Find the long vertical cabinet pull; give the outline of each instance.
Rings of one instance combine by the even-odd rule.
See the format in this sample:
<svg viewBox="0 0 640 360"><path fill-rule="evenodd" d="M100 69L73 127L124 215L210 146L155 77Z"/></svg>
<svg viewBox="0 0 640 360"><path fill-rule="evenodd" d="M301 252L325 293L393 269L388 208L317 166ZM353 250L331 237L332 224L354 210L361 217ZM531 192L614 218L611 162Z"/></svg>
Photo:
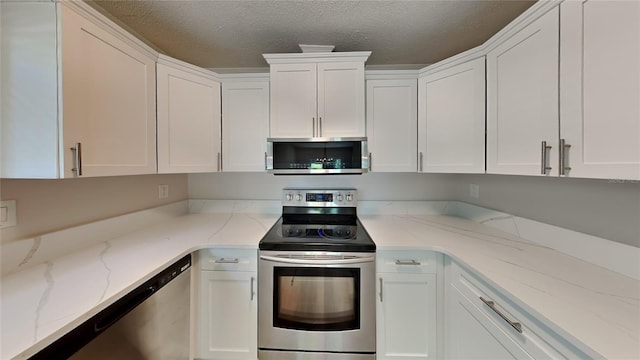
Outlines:
<svg viewBox="0 0 640 360"><path fill-rule="evenodd" d="M571 167L566 166L566 153L571 146L572 145L566 144L566 139L560 139L559 148L559 174L562 175L567 175L567 171L571 170Z"/></svg>
<svg viewBox="0 0 640 360"><path fill-rule="evenodd" d="M541 144L541 173L542 175L546 175L548 170L552 170L552 167L548 166L547 156L548 152L552 147L548 145L546 141L542 141Z"/></svg>
<svg viewBox="0 0 640 360"><path fill-rule="evenodd" d="M264 170L266 171L268 170L267 159L267 152L264 152Z"/></svg>
<svg viewBox="0 0 640 360"><path fill-rule="evenodd" d="M322 117L319 117L318 124L318 137L322 137Z"/></svg>
<svg viewBox="0 0 640 360"><path fill-rule="evenodd" d="M252 276L250 279L250 300L253 301L255 294L254 288L255 278Z"/></svg>
<svg viewBox="0 0 640 360"><path fill-rule="evenodd" d="M220 172L222 168L221 159L221 154L219 151L217 154L217 171Z"/></svg>
<svg viewBox="0 0 640 360"><path fill-rule="evenodd" d="M316 122L315 117L312 117L312 137L316 137Z"/></svg>
<svg viewBox="0 0 640 360"><path fill-rule="evenodd" d="M419 172L423 172L423 152L419 152Z"/></svg>
<svg viewBox="0 0 640 360"><path fill-rule="evenodd" d="M78 177L83 175L82 168L82 159L81 144L82 143L78 142L75 147L70 148L73 153L73 166L75 166L71 169Z"/></svg>
<svg viewBox="0 0 640 360"><path fill-rule="evenodd" d="M379 297L381 303L383 300L383 280L381 276L379 279L379 288L380 286Z"/></svg>
<svg viewBox="0 0 640 360"><path fill-rule="evenodd" d="M372 170L372 153L369 153L368 164L368 171L371 172Z"/></svg>

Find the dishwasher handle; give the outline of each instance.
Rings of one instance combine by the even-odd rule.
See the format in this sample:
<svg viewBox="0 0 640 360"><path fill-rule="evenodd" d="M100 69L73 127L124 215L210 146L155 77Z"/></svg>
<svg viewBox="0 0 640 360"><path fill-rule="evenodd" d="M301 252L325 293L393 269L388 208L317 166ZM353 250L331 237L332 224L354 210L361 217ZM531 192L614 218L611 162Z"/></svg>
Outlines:
<svg viewBox="0 0 640 360"><path fill-rule="evenodd" d="M112 306L111 311L106 314L105 316L94 323L94 333L100 333L115 323L151 296L158 290L158 285L157 283L141 289L134 293L131 293L121 299Z"/></svg>

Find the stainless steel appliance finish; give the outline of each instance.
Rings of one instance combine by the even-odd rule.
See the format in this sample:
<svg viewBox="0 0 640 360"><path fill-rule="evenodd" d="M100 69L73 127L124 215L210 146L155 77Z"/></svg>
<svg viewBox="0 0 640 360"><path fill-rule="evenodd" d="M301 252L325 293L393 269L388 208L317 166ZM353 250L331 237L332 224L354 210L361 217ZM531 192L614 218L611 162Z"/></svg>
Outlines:
<svg viewBox="0 0 640 360"><path fill-rule="evenodd" d="M376 346L375 321L375 245L357 219L356 210L357 191L352 189L316 190L285 189L282 194L283 216L260 242L258 294L258 338L260 359L299 359L320 360L327 359L346 360L375 359Z"/></svg>
<svg viewBox="0 0 640 360"><path fill-rule="evenodd" d="M282 356L285 350L291 352L318 353L316 357L300 357L312 359L325 359L328 353L347 353L358 359L375 354L375 253L288 252L270 251L261 251L259 261L259 352L261 360L264 351L275 351Z"/></svg>
<svg viewBox="0 0 640 360"><path fill-rule="evenodd" d="M188 359L190 351L190 277L191 255L187 255L82 324L35 355L31 359L111 360L128 359L126 360L146 359L165 360Z"/></svg>
<svg viewBox="0 0 640 360"><path fill-rule="evenodd" d="M315 138L267 138L267 151L265 155L265 167L268 172L281 175L304 174L361 174L369 171L369 156L366 137L342 138L334 138L319 137Z"/></svg>
<svg viewBox="0 0 640 360"><path fill-rule="evenodd" d="M376 354L352 354L330 353L319 353L297 352L287 352L279 351L259 350L259 360L376 360Z"/></svg>

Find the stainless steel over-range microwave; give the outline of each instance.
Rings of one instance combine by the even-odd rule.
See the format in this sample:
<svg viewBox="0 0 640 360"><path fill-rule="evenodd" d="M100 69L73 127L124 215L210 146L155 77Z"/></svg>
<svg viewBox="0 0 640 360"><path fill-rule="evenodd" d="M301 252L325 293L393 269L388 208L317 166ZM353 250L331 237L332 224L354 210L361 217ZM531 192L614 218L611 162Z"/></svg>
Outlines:
<svg viewBox="0 0 640 360"><path fill-rule="evenodd" d="M267 144L266 165L268 172L275 174L361 174L369 171L369 157L367 149L367 137L352 137L350 138L267 138Z"/></svg>

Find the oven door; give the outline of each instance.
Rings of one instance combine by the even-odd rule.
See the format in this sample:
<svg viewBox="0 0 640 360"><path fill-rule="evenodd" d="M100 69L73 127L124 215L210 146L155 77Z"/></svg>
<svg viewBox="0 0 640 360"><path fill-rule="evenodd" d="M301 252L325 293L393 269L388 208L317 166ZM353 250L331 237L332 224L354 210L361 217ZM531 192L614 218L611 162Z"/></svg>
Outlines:
<svg viewBox="0 0 640 360"><path fill-rule="evenodd" d="M261 251L259 263L259 350L321 352L362 353L375 353L375 253L284 252L272 251Z"/></svg>

